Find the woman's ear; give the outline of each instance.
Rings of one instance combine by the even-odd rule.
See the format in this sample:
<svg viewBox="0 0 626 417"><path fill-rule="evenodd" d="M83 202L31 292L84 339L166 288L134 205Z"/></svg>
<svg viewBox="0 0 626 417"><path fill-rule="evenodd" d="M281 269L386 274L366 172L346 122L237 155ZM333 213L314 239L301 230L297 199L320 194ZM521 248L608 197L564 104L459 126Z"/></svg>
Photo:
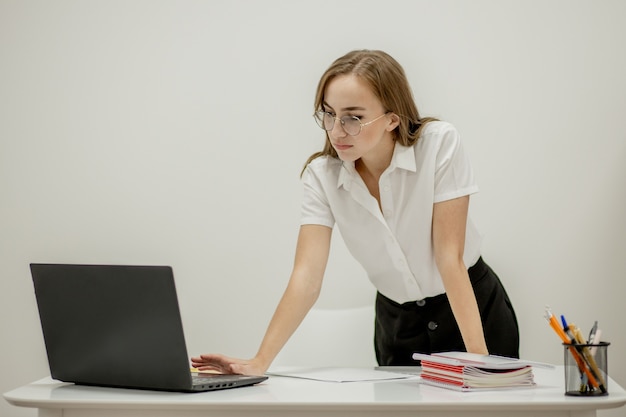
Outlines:
<svg viewBox="0 0 626 417"><path fill-rule="evenodd" d="M387 126L387 131L393 131L400 123L400 118L397 114L393 113L390 113L389 118L390 121Z"/></svg>

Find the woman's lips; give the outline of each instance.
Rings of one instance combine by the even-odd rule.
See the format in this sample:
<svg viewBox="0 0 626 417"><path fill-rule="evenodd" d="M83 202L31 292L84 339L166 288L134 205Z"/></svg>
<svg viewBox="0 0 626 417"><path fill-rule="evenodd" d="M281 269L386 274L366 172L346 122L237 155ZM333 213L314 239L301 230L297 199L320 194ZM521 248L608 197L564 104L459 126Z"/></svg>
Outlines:
<svg viewBox="0 0 626 417"><path fill-rule="evenodd" d="M335 149L341 151L346 150L352 147L352 145L338 144L334 144Z"/></svg>

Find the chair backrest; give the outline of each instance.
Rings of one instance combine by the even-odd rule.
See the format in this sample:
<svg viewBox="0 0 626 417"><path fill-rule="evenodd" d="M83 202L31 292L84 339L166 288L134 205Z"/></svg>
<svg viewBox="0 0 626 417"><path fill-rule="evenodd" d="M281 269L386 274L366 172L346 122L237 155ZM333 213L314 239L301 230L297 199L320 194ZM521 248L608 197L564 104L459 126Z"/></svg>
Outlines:
<svg viewBox="0 0 626 417"><path fill-rule="evenodd" d="M374 306L366 306L343 309L311 309L305 319L277 357L272 366L343 367L371 367L376 366L376 362L374 350Z"/></svg>

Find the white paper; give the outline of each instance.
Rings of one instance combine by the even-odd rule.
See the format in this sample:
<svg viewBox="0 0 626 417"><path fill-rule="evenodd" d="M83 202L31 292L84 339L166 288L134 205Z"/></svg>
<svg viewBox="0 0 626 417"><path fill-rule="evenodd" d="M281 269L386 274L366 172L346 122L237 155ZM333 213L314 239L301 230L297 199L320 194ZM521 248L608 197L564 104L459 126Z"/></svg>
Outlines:
<svg viewBox="0 0 626 417"><path fill-rule="evenodd" d="M378 370L371 368L347 368L329 367L325 368L295 367L282 367L269 370L266 374L270 376L278 376L298 378L329 382L347 382L370 381L382 380L405 379L416 377L417 376L404 373L397 373Z"/></svg>

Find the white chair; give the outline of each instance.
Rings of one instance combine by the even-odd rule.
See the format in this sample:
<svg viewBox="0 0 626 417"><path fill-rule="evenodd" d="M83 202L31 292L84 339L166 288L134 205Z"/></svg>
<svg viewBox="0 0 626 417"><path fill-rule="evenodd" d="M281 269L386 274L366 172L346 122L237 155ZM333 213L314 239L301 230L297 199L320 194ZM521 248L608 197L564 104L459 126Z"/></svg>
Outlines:
<svg viewBox="0 0 626 417"><path fill-rule="evenodd" d="M341 309L311 309L299 327L273 362L272 368L283 366L325 367L372 367L377 365L374 350L374 305Z"/></svg>

